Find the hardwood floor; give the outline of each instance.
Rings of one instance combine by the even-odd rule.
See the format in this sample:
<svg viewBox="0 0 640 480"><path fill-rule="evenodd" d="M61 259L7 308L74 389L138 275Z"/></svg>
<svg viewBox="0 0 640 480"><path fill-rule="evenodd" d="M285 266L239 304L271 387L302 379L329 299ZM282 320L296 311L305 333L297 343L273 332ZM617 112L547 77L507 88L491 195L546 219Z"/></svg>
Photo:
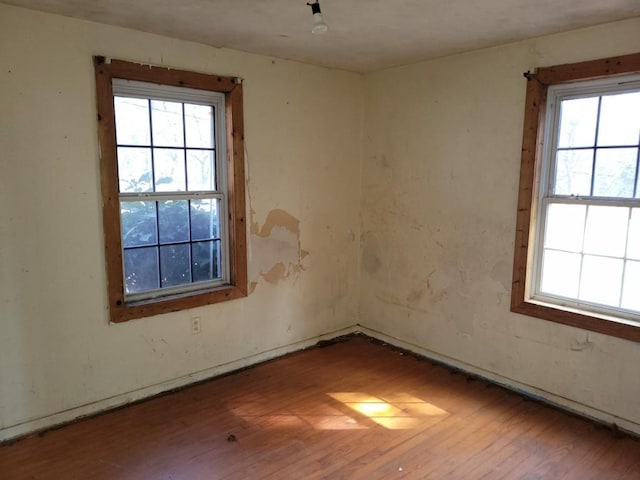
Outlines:
<svg viewBox="0 0 640 480"><path fill-rule="evenodd" d="M525 399L517 395L360 337L352 337L341 343L301 352L222 378L86 420L0 448L0 479L19 479L146 479L409 479L580 479L640 479L640 442L546 406Z"/></svg>

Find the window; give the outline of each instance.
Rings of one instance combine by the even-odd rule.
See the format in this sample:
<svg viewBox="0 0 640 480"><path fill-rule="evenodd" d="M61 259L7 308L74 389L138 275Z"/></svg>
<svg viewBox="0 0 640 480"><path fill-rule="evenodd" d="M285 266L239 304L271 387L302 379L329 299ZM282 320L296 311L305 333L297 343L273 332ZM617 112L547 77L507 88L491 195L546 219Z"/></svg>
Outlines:
<svg viewBox="0 0 640 480"><path fill-rule="evenodd" d="M108 291L111 320L117 322L246 296L246 233L245 224L242 101L242 85L237 79L141 65L95 57L96 72L104 227L107 261Z"/></svg>
<svg viewBox="0 0 640 480"><path fill-rule="evenodd" d="M516 238L512 300L512 311L634 340L640 341L640 54L615 58L539 69L533 74L526 74L528 81Z"/></svg>

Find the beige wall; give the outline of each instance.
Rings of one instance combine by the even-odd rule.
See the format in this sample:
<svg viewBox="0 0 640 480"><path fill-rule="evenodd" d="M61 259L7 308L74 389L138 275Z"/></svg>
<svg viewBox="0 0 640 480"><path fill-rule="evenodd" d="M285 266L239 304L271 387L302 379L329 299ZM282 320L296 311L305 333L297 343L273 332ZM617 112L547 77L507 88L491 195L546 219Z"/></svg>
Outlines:
<svg viewBox="0 0 640 480"><path fill-rule="evenodd" d="M566 406L640 433L640 384L638 380L639 344L509 313L516 206L526 80L521 74L536 67L579 61L640 51L640 19L613 24L436 60L368 75L365 80L365 144L363 171L362 269L360 311L361 324L394 338L395 342L539 395Z"/></svg>
<svg viewBox="0 0 640 480"><path fill-rule="evenodd" d="M305 341L356 324L357 296L361 138L361 76L354 74L231 51L0 5L0 439L266 358L306 345ZM253 230L249 240L251 295L246 299L115 325L108 325L99 180L95 96L92 59L95 54L185 69L244 77L248 194ZM202 317L202 334L190 335L190 316ZM73 411L37 420L69 409Z"/></svg>
<svg viewBox="0 0 640 480"><path fill-rule="evenodd" d="M508 313L524 93L523 71L545 65L640 51L640 21L636 20L485 50L363 76L221 49L0 5L0 440L296 349L327 335L349 331L359 321L365 331L604 419L640 432L640 384L637 379L640 350L636 344ZM94 54L179 68L244 77L248 183L250 296L246 299L115 325L108 325L100 202L92 59ZM201 316L203 333L190 335L190 317Z"/></svg>

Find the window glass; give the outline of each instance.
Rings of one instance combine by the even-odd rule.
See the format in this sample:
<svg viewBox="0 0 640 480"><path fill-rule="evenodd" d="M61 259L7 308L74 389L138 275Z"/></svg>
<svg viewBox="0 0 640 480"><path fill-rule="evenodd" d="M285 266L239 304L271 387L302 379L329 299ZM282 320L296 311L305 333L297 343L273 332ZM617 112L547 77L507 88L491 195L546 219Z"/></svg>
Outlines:
<svg viewBox="0 0 640 480"><path fill-rule="evenodd" d="M185 161L185 153L183 149L154 148L153 152L154 156L155 187L155 191L161 192L186 191Z"/></svg>
<svg viewBox="0 0 640 480"><path fill-rule="evenodd" d="M152 100L151 103L153 144L157 146L172 146L179 147L184 146L183 112L182 103L165 101Z"/></svg>
<svg viewBox="0 0 640 480"><path fill-rule="evenodd" d="M560 125L558 147L563 148L590 147L594 145L596 135L596 131L598 107L598 97L573 99L562 101L560 116Z"/></svg>
<svg viewBox="0 0 640 480"><path fill-rule="evenodd" d="M598 149L596 157L593 192L593 196L614 197L625 197L629 198L634 196L634 189L636 181L637 148L610 148L606 149Z"/></svg>
<svg viewBox="0 0 640 480"><path fill-rule="evenodd" d="M189 191L213 190L217 190L215 174L215 156L214 151L208 150L197 150L189 149L186 151L187 173L187 184Z"/></svg>
<svg viewBox="0 0 640 480"><path fill-rule="evenodd" d="M125 290L127 294L131 294L153 290L159 288L158 251L157 247L126 249L124 252L124 264Z"/></svg>
<svg viewBox="0 0 640 480"><path fill-rule="evenodd" d="M585 253L608 256L623 257L625 253L629 215L629 210L627 207L605 206L599 206L589 205L585 231L584 248Z"/></svg>
<svg viewBox="0 0 640 480"><path fill-rule="evenodd" d="M627 246L626 254L629 259L640 260L640 208L633 208L631 211L631 217L629 222ZM640 299L640 290L638 290L638 296Z"/></svg>
<svg viewBox="0 0 640 480"><path fill-rule="evenodd" d="M137 145L146 146L150 145L149 112L149 101L146 99L141 99L115 96L114 102L117 142L122 145Z"/></svg>
<svg viewBox="0 0 640 480"><path fill-rule="evenodd" d="M577 297L580 274L581 255L577 254L552 250L545 250L543 257L543 263L541 285L541 291L545 293L565 297L573 298Z"/></svg>
<svg viewBox="0 0 640 480"><path fill-rule="evenodd" d="M192 148L214 148L214 137L213 106L186 104L184 105L185 113L185 124L186 146Z"/></svg>
<svg viewBox="0 0 640 480"><path fill-rule="evenodd" d="M560 204L551 204L548 210L545 243L546 248L576 252L581 252L583 245L584 224L586 213L586 206L582 205Z"/></svg>
<svg viewBox="0 0 640 480"><path fill-rule="evenodd" d="M125 147L118 147L117 151L118 157L118 163L119 185L120 192L149 192L153 191L153 176L151 148Z"/></svg>
<svg viewBox="0 0 640 480"><path fill-rule="evenodd" d="M621 306L626 309L634 311L640 311L640 262L634 261L627 261L624 276L623 292Z"/></svg>
<svg viewBox="0 0 640 480"><path fill-rule="evenodd" d="M192 245L192 268L193 278L195 282L207 281L219 278L221 274L219 270L220 260L220 241L206 241L202 242L194 242Z"/></svg>
<svg viewBox="0 0 640 480"><path fill-rule="evenodd" d="M189 213L187 200L170 200L158 202L158 220L159 242L162 244L182 242L188 242L190 238L189 235Z"/></svg>
<svg viewBox="0 0 640 480"><path fill-rule="evenodd" d="M620 299L622 274L623 270L623 261L618 259L588 255L584 255L580 281L580 288L579 299L603 305L615 307L619 305Z"/></svg>
<svg viewBox="0 0 640 480"><path fill-rule="evenodd" d="M190 202L191 210L191 238L194 240L201 240L218 239L220 234L220 229L218 213L219 209L219 200L213 199L207 199L203 200L193 200Z"/></svg>
<svg viewBox="0 0 640 480"><path fill-rule="evenodd" d="M557 152L555 179L555 194L564 195L585 196L590 195L591 189L591 182L593 170L593 149L584 149L580 150L561 150Z"/></svg>
<svg viewBox="0 0 640 480"><path fill-rule="evenodd" d="M125 249L130 248L157 244L157 217L156 202L152 201L129 201L121 203L121 216L122 244Z"/></svg>
<svg viewBox="0 0 640 480"><path fill-rule="evenodd" d="M629 93L603 96L602 100L600 118L600 125L598 131L598 144L601 146L614 146L637 145L640 141L640 116L638 113L640 110L640 92Z"/></svg>
<svg viewBox="0 0 640 480"><path fill-rule="evenodd" d="M190 246L187 244L177 244L173 245L165 245L160 247L160 260L161 282L161 287L168 287L187 284L191 283L191 277Z"/></svg>

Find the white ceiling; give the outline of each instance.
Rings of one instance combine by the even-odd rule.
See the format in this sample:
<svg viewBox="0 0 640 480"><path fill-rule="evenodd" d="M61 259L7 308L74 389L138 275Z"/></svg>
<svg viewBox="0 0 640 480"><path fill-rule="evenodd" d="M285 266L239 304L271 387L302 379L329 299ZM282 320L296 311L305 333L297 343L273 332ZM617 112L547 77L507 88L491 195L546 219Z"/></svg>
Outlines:
<svg viewBox="0 0 640 480"><path fill-rule="evenodd" d="M311 35L312 13L305 0L0 0L4 3L131 28L211 45L353 71L366 72L532 37L633 17L640 16L640 0L320 0L323 14L331 30L323 35Z"/></svg>

